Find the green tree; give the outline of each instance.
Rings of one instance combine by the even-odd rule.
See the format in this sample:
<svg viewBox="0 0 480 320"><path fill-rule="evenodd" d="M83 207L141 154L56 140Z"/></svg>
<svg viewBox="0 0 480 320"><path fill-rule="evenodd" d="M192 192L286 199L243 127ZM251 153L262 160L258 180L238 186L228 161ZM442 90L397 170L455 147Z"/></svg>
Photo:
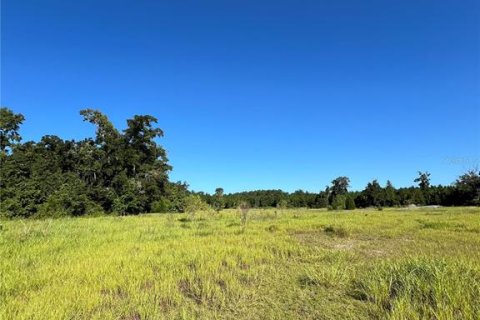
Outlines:
<svg viewBox="0 0 480 320"><path fill-rule="evenodd" d="M117 130L104 114L97 110L87 109L81 111L84 120L96 125L96 139L86 139L79 141L65 141L56 136L50 135L45 136L37 143L33 141L21 144L18 129L24 117L2 107L1 116L2 143L0 174L0 201L2 214L11 217L17 216L28 217L37 214L42 208L42 215L48 215L47 210L62 211L58 206L63 206L63 213L70 215L81 215L93 208L92 202L100 206L104 211L125 214L137 214L143 212L150 212L155 201L168 199L171 206L183 211L182 201L186 194L186 187L173 184L168 181L168 173L171 168L167 162L165 150L156 143L156 139L164 133L153 125L157 120L151 116L135 116L127 121L128 127L121 133ZM67 195L64 185L77 186L75 195ZM176 201L170 201L169 195ZM70 196L72 201L67 201Z"/></svg>
<svg viewBox="0 0 480 320"><path fill-rule="evenodd" d="M22 138L19 133L20 126L26 118L21 114L16 114L11 110L3 106L0 110L0 152L3 154L7 152L7 148L11 148L14 144L20 142Z"/></svg>
<svg viewBox="0 0 480 320"><path fill-rule="evenodd" d="M384 189L384 205L390 207L399 205L399 200L397 196L396 191L393 185L390 180L387 180L386 186Z"/></svg>
<svg viewBox="0 0 480 320"><path fill-rule="evenodd" d="M346 207L346 196L342 194L343 195L338 195L333 198L333 201L331 205L332 209L337 210L344 210Z"/></svg>
<svg viewBox="0 0 480 320"><path fill-rule="evenodd" d="M59 189L51 194L42 205L39 206L37 217L48 217L71 216L79 216L104 213L102 207L93 201L87 196L86 185L77 177L73 175L69 175L69 176Z"/></svg>
<svg viewBox="0 0 480 320"><path fill-rule="evenodd" d="M344 176L341 176L331 181L332 186L329 189L329 204L335 209L341 206L344 210L345 204L345 195L347 194L350 183L350 179L349 178ZM340 197L338 201L335 198ZM341 205L341 204L343 200L343 204Z"/></svg>
<svg viewBox="0 0 480 320"><path fill-rule="evenodd" d="M386 199L385 201L386 194L385 190L381 186L376 179L371 182L369 182L363 191L359 194L355 200L357 207L369 207L373 206L377 207L381 207L385 205Z"/></svg>
<svg viewBox="0 0 480 320"><path fill-rule="evenodd" d="M189 195L188 188L188 183L179 181L177 182L169 182L165 187L165 197L168 201L170 205L169 211L174 212L185 212L185 198Z"/></svg>
<svg viewBox="0 0 480 320"><path fill-rule="evenodd" d="M355 203L353 197L349 195L346 198L345 208L348 210L352 210L356 209Z"/></svg>
<svg viewBox="0 0 480 320"><path fill-rule="evenodd" d="M334 197L338 195L345 195L348 191L348 189L350 185L350 180L348 177L342 176L337 178L331 181L332 185L330 189L332 196Z"/></svg>
<svg viewBox="0 0 480 320"><path fill-rule="evenodd" d="M476 170L469 170L458 178L455 183L455 194L456 201L462 205L480 205L480 171Z"/></svg>
<svg viewBox="0 0 480 320"><path fill-rule="evenodd" d="M430 204L430 173L426 172L423 172L419 171L418 174L419 175L415 180L414 178L414 182L417 182L420 188L422 195L423 199L422 204Z"/></svg>
<svg viewBox="0 0 480 320"><path fill-rule="evenodd" d="M419 171L418 174L419 175L415 180L414 178L414 182L418 183L420 189L424 191L429 189L430 185L430 173L426 172L423 172Z"/></svg>
<svg viewBox="0 0 480 320"><path fill-rule="evenodd" d="M289 197L289 203L294 207L300 208L303 207L307 207L307 195L305 191L301 190L296 190L296 191L292 193Z"/></svg>

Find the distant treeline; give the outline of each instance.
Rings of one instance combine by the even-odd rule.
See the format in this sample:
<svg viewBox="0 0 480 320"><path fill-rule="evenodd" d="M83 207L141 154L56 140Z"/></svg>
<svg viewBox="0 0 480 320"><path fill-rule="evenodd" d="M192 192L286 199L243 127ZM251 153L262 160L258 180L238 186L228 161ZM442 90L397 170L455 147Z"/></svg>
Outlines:
<svg viewBox="0 0 480 320"><path fill-rule="evenodd" d="M156 141L164 132L156 126L157 119L149 115L136 115L127 121L127 127L121 131L115 128L106 116L97 110L87 109L79 111L84 120L96 125L96 136L79 141L62 139L53 135L43 136L39 142L30 141L22 143L19 131L25 117L7 108L0 108L0 216L9 218L24 217L80 216L94 214L135 214L151 212L180 212L204 207L205 202L217 210L236 207L241 204L253 207L299 207L345 209L374 206L433 205L479 205L480 176L477 170L468 171L450 186L431 186L429 174L420 172L415 182L419 186L395 189L389 181L383 188L375 179L362 192L349 192L349 177L338 177L324 190L318 193L299 191L288 193L278 190L263 190L230 194L224 194L223 189L218 187L214 195L190 192L185 182L170 182L168 175L171 169L165 151Z"/></svg>
<svg viewBox="0 0 480 320"><path fill-rule="evenodd" d="M284 205L291 207L346 209L373 207L389 207L415 205L468 206L478 206L480 193L480 177L478 171L472 170L462 175L454 184L447 186L430 186L429 173L419 172L419 178L415 179L419 186L404 188L395 188L389 180L384 187L376 180L369 182L363 191L348 192L349 178L345 177L340 177L332 181L332 185L317 193L300 190L290 193L279 190L260 190L227 194L223 195L223 203L225 208L235 208L240 202L245 201L252 207L276 207ZM200 193L199 194L209 205L215 205L219 196ZM338 184L343 182L343 187L338 188Z"/></svg>

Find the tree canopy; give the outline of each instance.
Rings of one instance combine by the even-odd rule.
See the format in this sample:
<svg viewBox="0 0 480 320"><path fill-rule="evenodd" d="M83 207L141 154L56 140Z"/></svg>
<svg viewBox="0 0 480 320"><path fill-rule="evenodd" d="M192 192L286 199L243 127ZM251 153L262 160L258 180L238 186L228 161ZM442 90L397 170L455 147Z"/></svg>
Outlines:
<svg viewBox="0 0 480 320"><path fill-rule="evenodd" d="M168 173L171 169L164 148L156 142L158 138L163 136L163 131L156 126L157 119L148 115L137 115L127 121L127 128L121 132L115 128L106 115L97 110L89 109L80 110L80 114L84 120L96 125L96 137L77 141L71 140L67 141L56 136L46 135L38 142L31 141L20 144L19 126L25 118L6 108L2 108L1 134L2 138L2 153L7 146L11 151L3 156L1 172L1 188L2 214L9 216L19 216L26 217L40 215L81 215L95 212L115 212L123 214L134 214L151 211L153 203L169 195L169 187Z"/></svg>
<svg viewBox="0 0 480 320"><path fill-rule="evenodd" d="M369 207L415 205L480 205L480 174L478 170L469 170L449 186L433 186L430 182L430 172L418 172L418 177L413 180L417 187L397 188L388 180L384 187L376 180L370 181L362 191L349 191L350 179L344 175L333 179L330 186L319 192L308 192L300 189L290 193L279 190L259 190L225 194L224 188L218 187L213 194L189 191L187 182L170 182L169 177L170 167L165 149L157 142L165 134L157 125L157 119L150 115L135 115L126 121L126 128L118 130L102 112L92 109L84 109L80 111L82 119L96 126L95 137L78 141L66 140L54 135L43 136L39 141L22 142L20 127L26 118L3 106L0 111L0 215L4 217L31 217L76 216L105 213L130 214L153 212L183 212L192 208L192 203L206 203L218 211L227 208L235 208L244 203L253 208L270 207L296 207L346 209Z"/></svg>

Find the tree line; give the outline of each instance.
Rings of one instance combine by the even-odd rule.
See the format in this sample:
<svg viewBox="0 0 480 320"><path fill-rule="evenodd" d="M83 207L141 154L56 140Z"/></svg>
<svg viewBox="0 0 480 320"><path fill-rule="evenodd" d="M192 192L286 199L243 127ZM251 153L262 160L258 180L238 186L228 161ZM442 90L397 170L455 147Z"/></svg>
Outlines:
<svg viewBox="0 0 480 320"><path fill-rule="evenodd" d="M188 192L186 183L168 181L168 173L173 168L169 165L165 149L155 141L163 135L163 131L156 126L157 119L149 115L137 115L126 121L126 128L121 131L114 127L108 117L99 111L90 109L81 110L80 114L83 119L96 127L96 136L78 141L72 140L64 140L57 136L51 135L43 136L38 142L30 141L21 144L20 127L25 120L23 115L15 113L7 108L0 108L0 200L2 216L13 217L76 216L103 213L134 214L154 211L155 207L168 210L182 210L182 201Z"/></svg>
<svg viewBox="0 0 480 320"><path fill-rule="evenodd" d="M163 136L163 132L157 125L157 119L149 115L136 115L126 121L126 128L122 130L116 129L106 115L97 110L85 109L80 111L80 116L96 128L95 137L78 141L66 140L54 135L43 136L39 141L22 142L20 128L25 120L23 115L4 107L0 111L0 216L9 218L26 217L78 216L109 213L124 215L152 212L184 212L193 205L202 207L205 203L218 211L224 208L234 208L242 203L254 207L297 207L347 209L358 207L369 207L400 206L412 204L423 205L479 205L480 179L478 170L468 171L450 186L430 186L430 174L422 171L414 182L419 185L406 188L396 188L389 182L383 187L375 180L370 182L362 192L349 192L350 181L348 177L339 177L318 194L300 190L290 193L279 190L262 190L225 194L222 188L217 188L214 194L189 192L187 182L171 182L168 175L172 168L168 161L165 149L156 141Z"/></svg>
<svg viewBox="0 0 480 320"><path fill-rule="evenodd" d="M451 206L480 206L480 173L476 170L469 170L450 185L446 186L439 185L435 186L430 185L430 174L426 172L418 172L418 177L412 181L418 185L404 188L397 188L389 181L383 186L376 180L370 181L362 191L349 191L350 181L349 177L339 177L335 179L323 190L317 193L300 190L290 193L279 190L260 190L226 194L222 196L221 204L226 208L234 208L244 200L252 207L277 207L285 205L289 207L318 208L327 208L336 210L374 207L379 208L415 205L420 206L430 205ZM213 206L218 206L219 198L217 193L212 195L199 192L204 201Z"/></svg>

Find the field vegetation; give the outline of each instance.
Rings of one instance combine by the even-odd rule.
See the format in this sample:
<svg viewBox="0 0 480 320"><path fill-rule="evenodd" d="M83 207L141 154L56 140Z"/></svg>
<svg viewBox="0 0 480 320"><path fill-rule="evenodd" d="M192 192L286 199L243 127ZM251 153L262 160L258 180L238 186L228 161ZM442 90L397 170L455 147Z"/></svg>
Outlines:
<svg viewBox="0 0 480 320"><path fill-rule="evenodd" d="M133 216L111 216L33 220L0 220L0 319L480 319L480 208L466 208L360 209L346 211L294 209L211 210L180 214L156 214Z"/></svg>

